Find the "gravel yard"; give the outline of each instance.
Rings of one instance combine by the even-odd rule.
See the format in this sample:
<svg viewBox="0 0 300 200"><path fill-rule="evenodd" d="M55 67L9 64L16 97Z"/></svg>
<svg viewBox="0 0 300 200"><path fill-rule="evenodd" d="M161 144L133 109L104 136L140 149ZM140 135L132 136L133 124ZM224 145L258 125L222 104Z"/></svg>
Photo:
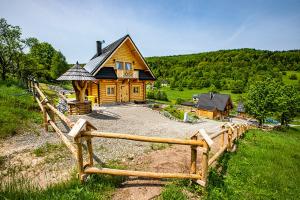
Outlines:
<svg viewBox="0 0 300 200"><path fill-rule="evenodd" d="M92 114L81 116L70 116L74 122L80 118L86 119L90 122L100 131L105 131L119 133L125 133L138 135L151 136L177 138L188 138L199 129L203 128L212 133L220 129L221 122L210 120L204 120L195 124L179 122L169 119L162 115L157 111L151 109L143 105L127 104L129 105L123 105L103 107L97 108ZM123 160L127 158L131 159L148 151L152 148L150 143L130 141L126 140L108 139L94 138L93 141L95 153L104 161L114 159L118 159Z"/></svg>
<svg viewBox="0 0 300 200"><path fill-rule="evenodd" d="M6 139L0 140L0 180L5 177L9 170L17 170L19 174L31 179L33 181L44 187L48 183L53 183L68 179L70 172L76 167L76 163L70 152L62 143L64 150L60 150L47 154L41 158L34 155L34 150L43 147L48 143L53 144L60 144L61 141L56 133L52 132L44 132L42 125L38 125L32 132L16 135ZM222 123L210 120L204 120L201 122L193 124L174 121L167 118L158 112L142 105L128 104L130 105L122 105L96 108L94 112L88 115L78 116L68 116L75 122L80 118L84 118L91 122L100 131L105 131L119 133L123 133L150 136L177 138L187 138L192 135L195 131L201 128L205 128L209 132L214 132L219 129ZM151 151L151 143L138 142L125 140L93 138L93 142L94 152L102 161L117 160L124 162L129 162L132 160L142 160L141 156L147 152ZM62 128L61 123L57 120L59 126Z"/></svg>

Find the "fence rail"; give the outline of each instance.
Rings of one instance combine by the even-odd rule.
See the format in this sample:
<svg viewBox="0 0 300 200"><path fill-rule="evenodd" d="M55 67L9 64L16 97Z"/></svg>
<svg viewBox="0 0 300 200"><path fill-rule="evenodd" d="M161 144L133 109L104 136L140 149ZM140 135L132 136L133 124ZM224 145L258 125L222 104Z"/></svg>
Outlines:
<svg viewBox="0 0 300 200"><path fill-rule="evenodd" d="M208 135L204 129L200 129L189 139L164 138L143 136L127 134L103 132L97 131L95 127L89 122L83 119L80 119L75 123L53 106L50 103L39 87L38 82L33 79L29 79L28 82L29 91L33 93L34 97L43 113L44 125L45 130L48 131L48 127L51 126L71 152L77 161L80 180L83 182L85 178L88 174L105 174L125 176L134 176L156 178L173 178L192 179L202 186L206 186L207 182L208 169L224 152L234 150L235 148L234 144L250 127L245 124L233 124L227 123L223 125L221 131ZM165 143L183 145L189 145L191 150L191 154L190 173L163 173L125 170L102 168L98 168L94 166L94 160L100 162L93 152L92 139L95 137L130 140L146 142ZM60 130L56 123L55 116L57 116L70 130L67 134L72 137L73 141L69 140L67 136ZM220 147L216 153L210 157L210 152L212 147L216 141L219 141L219 145ZM87 160L84 159L83 152L84 142L86 142L87 152L88 153ZM201 160L201 167L197 167L198 152L202 153Z"/></svg>

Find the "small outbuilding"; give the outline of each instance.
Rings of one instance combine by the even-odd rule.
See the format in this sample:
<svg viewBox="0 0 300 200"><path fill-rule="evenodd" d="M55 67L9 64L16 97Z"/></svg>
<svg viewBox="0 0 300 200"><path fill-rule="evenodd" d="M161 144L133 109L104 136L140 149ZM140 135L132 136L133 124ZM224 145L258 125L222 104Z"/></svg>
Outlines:
<svg viewBox="0 0 300 200"><path fill-rule="evenodd" d="M196 111L198 117L206 117L210 119L219 119L221 120L229 116L230 110L234 109L233 108L233 104L230 95L225 94L209 93L205 93L207 94L202 94L198 95L198 101L195 106L197 110Z"/></svg>
<svg viewBox="0 0 300 200"><path fill-rule="evenodd" d="M64 81L72 81L72 84L75 92L76 98L76 100L67 102L69 107L69 114L76 114L74 115L81 114L85 114L90 113L92 109L91 106L91 101L86 100L85 95L86 90L88 85L88 82L97 80L90 74L90 73L80 66L78 62L58 78L57 80Z"/></svg>

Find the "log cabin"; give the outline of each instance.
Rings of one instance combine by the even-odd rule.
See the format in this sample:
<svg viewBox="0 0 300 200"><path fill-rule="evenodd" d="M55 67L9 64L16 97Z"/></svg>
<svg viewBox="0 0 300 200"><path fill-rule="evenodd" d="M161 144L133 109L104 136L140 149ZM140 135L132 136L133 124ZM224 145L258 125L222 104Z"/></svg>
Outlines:
<svg viewBox="0 0 300 200"><path fill-rule="evenodd" d="M156 79L146 62L144 58L129 35L125 35L125 36L108 45L102 49L103 41L96 41L97 52L92 58L84 67L84 68L96 78L96 81L90 82L87 88L86 95L95 103L99 105L120 103L127 102L145 102L146 98L146 84L151 83Z"/></svg>
<svg viewBox="0 0 300 200"><path fill-rule="evenodd" d="M224 94L220 94L209 93L205 94L200 94L198 98L198 101L195 106L197 108L196 113L198 117L205 117L211 119L219 119L221 120L229 116L230 110L234 109L233 108L233 104L230 95Z"/></svg>

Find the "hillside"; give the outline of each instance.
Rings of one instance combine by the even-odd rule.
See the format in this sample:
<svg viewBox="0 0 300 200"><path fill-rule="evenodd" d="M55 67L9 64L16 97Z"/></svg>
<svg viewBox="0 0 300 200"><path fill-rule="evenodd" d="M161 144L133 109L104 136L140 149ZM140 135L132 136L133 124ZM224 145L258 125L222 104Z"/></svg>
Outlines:
<svg viewBox="0 0 300 200"><path fill-rule="evenodd" d="M231 90L235 93L242 93L249 82L267 77L268 76L282 80L286 73L286 71L300 71L300 50L280 51L272 51L249 49L236 49L232 50L222 50L218 51L194 54L156 57L150 57L146 58L149 65L158 79L158 81L167 80L172 88L183 86L182 87L196 88L200 89L209 87L213 85L220 90Z"/></svg>

